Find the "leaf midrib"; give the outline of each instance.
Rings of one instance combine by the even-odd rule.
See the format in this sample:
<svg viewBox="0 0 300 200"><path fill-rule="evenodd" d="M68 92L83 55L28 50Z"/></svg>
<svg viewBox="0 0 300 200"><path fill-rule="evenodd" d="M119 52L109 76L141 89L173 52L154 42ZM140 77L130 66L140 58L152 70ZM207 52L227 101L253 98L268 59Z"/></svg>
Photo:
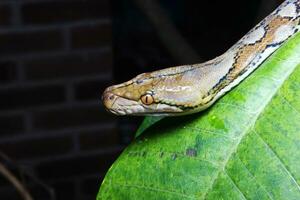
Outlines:
<svg viewBox="0 0 300 200"><path fill-rule="evenodd" d="M267 95L263 105L257 109L256 115L255 113L253 117L249 122L247 126L245 126L243 130L244 134L241 134L240 138L237 140L236 145L232 147L229 154L227 158L223 163L222 161L223 166L221 166L221 169L216 175L213 179L212 182L208 188L207 192L202 195L204 196L200 198L206 200L207 196L214 186L216 181L222 172L225 172L225 168L227 164L232 157L233 154L237 152L239 144L240 144L242 140L247 134L247 133L251 133L251 129L255 130L254 129L254 126L257 120L263 112L264 110L271 101L273 97L279 90L282 86L283 84L288 78L294 70L296 67L292 68L294 69L290 69L280 81L276 81L276 79L267 77L270 81L274 81L277 87L272 90L268 96ZM296 183L298 188L300 187L296 181L294 182ZM282 161L275 155L279 160L282 164ZM273 151L271 152L274 152L269 146L267 147ZM266 142L260 137L264 142L266 145ZM293 176L292 175L293 180L295 180ZM289 172L286 168L285 169Z"/></svg>

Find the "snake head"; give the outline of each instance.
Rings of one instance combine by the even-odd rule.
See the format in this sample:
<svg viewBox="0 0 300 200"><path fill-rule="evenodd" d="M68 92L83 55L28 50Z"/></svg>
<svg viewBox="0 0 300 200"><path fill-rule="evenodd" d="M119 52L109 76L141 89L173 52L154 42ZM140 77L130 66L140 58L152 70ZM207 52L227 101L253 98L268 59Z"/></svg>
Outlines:
<svg viewBox="0 0 300 200"><path fill-rule="evenodd" d="M176 69L176 67L170 68L149 73L143 73L124 83L108 87L104 92L102 96L102 100L105 107L111 113L118 115L166 115L170 116L186 114L190 111L194 109L199 102L199 97L201 100L201 93L197 87L196 80L193 80L193 76L187 72L183 73L179 73L185 68L181 66L180 68Z"/></svg>

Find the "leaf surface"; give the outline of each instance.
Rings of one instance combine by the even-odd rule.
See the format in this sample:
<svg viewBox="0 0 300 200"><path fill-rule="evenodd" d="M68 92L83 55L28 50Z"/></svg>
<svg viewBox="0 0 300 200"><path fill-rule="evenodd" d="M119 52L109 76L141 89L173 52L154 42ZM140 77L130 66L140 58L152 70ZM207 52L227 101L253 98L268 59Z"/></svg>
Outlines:
<svg viewBox="0 0 300 200"><path fill-rule="evenodd" d="M300 194L300 64L300 34L298 34L285 44L260 66L255 72L206 111L190 116L166 118L156 123L135 140L121 155L112 166L104 179L97 197L98 200L110 199L158 199L162 200L167 199L195 199L199 200L204 199L277 199L300 200ZM143 123L142 131L148 127L147 123Z"/></svg>

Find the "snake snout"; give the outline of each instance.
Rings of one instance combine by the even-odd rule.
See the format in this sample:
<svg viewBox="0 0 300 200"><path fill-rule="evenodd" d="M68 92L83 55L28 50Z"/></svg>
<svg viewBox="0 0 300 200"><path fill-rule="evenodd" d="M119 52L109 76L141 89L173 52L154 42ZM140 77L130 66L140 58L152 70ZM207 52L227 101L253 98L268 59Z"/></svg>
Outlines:
<svg viewBox="0 0 300 200"><path fill-rule="evenodd" d="M110 89L108 87L103 93L102 97L102 101L105 107L105 108L110 109L111 109L114 103L117 98L117 96L111 92L110 93Z"/></svg>

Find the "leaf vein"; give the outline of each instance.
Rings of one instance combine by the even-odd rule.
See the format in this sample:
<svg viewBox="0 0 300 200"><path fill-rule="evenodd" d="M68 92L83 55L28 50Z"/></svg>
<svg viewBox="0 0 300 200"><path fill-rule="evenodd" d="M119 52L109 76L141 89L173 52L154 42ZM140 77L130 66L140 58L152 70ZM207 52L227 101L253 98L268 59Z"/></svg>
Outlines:
<svg viewBox="0 0 300 200"><path fill-rule="evenodd" d="M241 106L237 104L233 104L225 102L220 102L217 104L233 107L239 109L241 111L243 111L251 116L252 115L256 115L257 113L258 112L254 112L247 108L243 106Z"/></svg>
<svg viewBox="0 0 300 200"><path fill-rule="evenodd" d="M227 176L232 184L233 184L236 189L241 195L244 200L248 200L247 199L245 195L238 186L232 178L226 171L225 169L224 172Z"/></svg>
<svg viewBox="0 0 300 200"><path fill-rule="evenodd" d="M243 165L245 169L256 183L260 186L259 187L263 189L267 195L271 200L274 200L272 196L263 185L259 184L261 183L257 181L256 177L252 173L241 159L238 155L237 157L240 161L242 165Z"/></svg>
<svg viewBox="0 0 300 200"><path fill-rule="evenodd" d="M196 128L191 127L187 127L188 130L203 132L209 133L215 135L216 135L232 140L236 140L239 138L237 137L231 137L226 135L226 132L223 131L211 130L200 128L194 127Z"/></svg>
<svg viewBox="0 0 300 200"><path fill-rule="evenodd" d="M300 111L293 106L291 105L290 101L289 101L283 96L279 95L280 98L293 110L300 116Z"/></svg>
<svg viewBox="0 0 300 200"><path fill-rule="evenodd" d="M300 192L300 187L298 183L295 179L292 174L288 169L288 167L279 156L276 152L276 151L271 148L271 147L261 136L255 129L253 129L254 133L259 137L264 144L269 150L278 160L281 165L288 175L292 180L296 186L299 192Z"/></svg>

